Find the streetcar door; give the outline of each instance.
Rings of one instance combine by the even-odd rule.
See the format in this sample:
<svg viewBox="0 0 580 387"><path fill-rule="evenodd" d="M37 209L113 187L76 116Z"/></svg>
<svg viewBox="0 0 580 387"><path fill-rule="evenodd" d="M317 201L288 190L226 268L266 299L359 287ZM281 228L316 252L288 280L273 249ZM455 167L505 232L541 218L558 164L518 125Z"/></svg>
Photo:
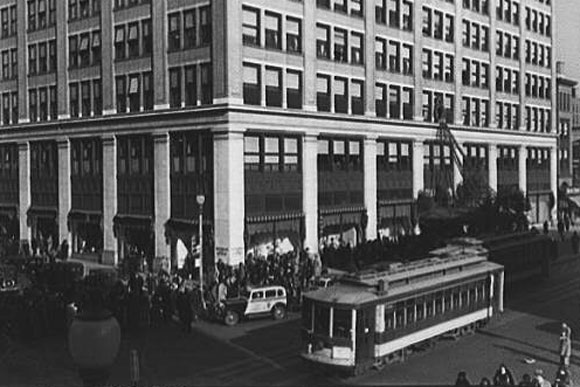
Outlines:
<svg viewBox="0 0 580 387"><path fill-rule="evenodd" d="M374 342L375 320L375 307L368 307L364 309L357 310L357 323L356 342L356 358L357 362L372 359L374 358Z"/></svg>

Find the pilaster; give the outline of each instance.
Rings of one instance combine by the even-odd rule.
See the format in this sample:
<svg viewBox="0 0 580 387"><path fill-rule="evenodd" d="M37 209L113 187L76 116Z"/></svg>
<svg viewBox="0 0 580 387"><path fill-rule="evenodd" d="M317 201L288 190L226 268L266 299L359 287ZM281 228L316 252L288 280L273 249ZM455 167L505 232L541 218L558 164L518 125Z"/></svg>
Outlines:
<svg viewBox="0 0 580 387"><path fill-rule="evenodd" d="M557 173L558 165L558 148L559 147L555 146L550 148L550 189L555 198L557 197L558 189L558 177ZM557 219L558 201L559 200L555 200L555 204L550 214L550 219Z"/></svg>
<svg viewBox="0 0 580 387"><path fill-rule="evenodd" d="M304 247L309 249L309 251L313 253L318 251L318 171L317 167L318 149L318 140L317 135L308 134L303 137L303 209L305 216L305 230L304 234L305 236Z"/></svg>
<svg viewBox="0 0 580 387"><path fill-rule="evenodd" d="M29 123L28 84L28 46L27 21L27 2L23 1L16 1L17 13L17 50L18 72L17 82L18 86L18 123Z"/></svg>
<svg viewBox="0 0 580 387"><path fill-rule="evenodd" d="M155 254L156 258L170 257L170 247L167 242L165 236L165 224L171 216L171 195L170 166L170 147L169 134L166 132L154 136L154 212Z"/></svg>
<svg viewBox="0 0 580 387"><path fill-rule="evenodd" d="M68 53L69 49L68 38L68 2L62 1L56 1L56 14L57 18L56 31L57 68L57 81L56 85L57 89L57 111L59 119L66 119L70 118L69 89L68 75L69 57Z"/></svg>
<svg viewBox="0 0 580 387"><path fill-rule="evenodd" d="M101 1L101 48L102 56L101 67L103 115L110 115L116 113L115 87L114 80L114 54L113 43L114 39L113 16L113 0Z"/></svg>
<svg viewBox="0 0 580 387"><path fill-rule="evenodd" d="M108 136L103 138L103 203L103 236L104 240L103 251L103 263L112 265L116 265L118 261L118 246L116 237L114 231L114 218L117 213L117 205L118 201L117 192L117 139L113 136Z"/></svg>
<svg viewBox="0 0 580 387"><path fill-rule="evenodd" d="M28 224L27 217L28 219L28 213L31 203L30 169L30 142L18 143L19 175L19 220L20 238L21 244L26 243L30 246L31 236L31 229Z"/></svg>
<svg viewBox="0 0 580 387"><path fill-rule="evenodd" d="M497 176L497 166L498 150L497 145L490 143L488 153L488 182L490 188L495 192L497 192L498 177Z"/></svg>
<svg viewBox="0 0 580 387"><path fill-rule="evenodd" d="M153 38L153 67L154 101L154 110L169 109L169 84L168 80L169 74L167 70L167 4L166 0L156 0L151 2L151 14Z"/></svg>
<svg viewBox="0 0 580 387"><path fill-rule="evenodd" d="M519 189L525 193L527 192L527 149L525 145L520 145L518 149L518 174L519 178L518 181Z"/></svg>
<svg viewBox="0 0 580 387"><path fill-rule="evenodd" d="M420 191L424 190L424 145L422 140L414 140L413 143L412 159L413 175L413 196L416 200Z"/></svg>
<svg viewBox="0 0 580 387"><path fill-rule="evenodd" d="M367 225L365 235L367 240L375 240L377 237L377 143L376 138L365 138L363 155L364 159L364 200L367 216Z"/></svg>
<svg viewBox="0 0 580 387"><path fill-rule="evenodd" d="M245 260L244 241L245 206L244 199L244 134L242 130L236 131L226 129L214 134L214 186L215 258L216 262L220 260L227 264L236 266Z"/></svg>
<svg viewBox="0 0 580 387"><path fill-rule="evenodd" d="M67 138L57 140L58 150L58 234L59 238L58 243L62 243L66 239L70 250L72 245L71 238L71 234L68 227L68 216L70 212L72 204L71 175L70 140Z"/></svg>
<svg viewBox="0 0 580 387"><path fill-rule="evenodd" d="M304 55L304 110L309 111L316 111L317 109L316 89L317 85L316 72L317 64L316 41L316 20L317 10L315 1L304 1L304 17L303 21L304 25L304 35L303 39ZM367 51L371 49L371 47L366 47Z"/></svg>

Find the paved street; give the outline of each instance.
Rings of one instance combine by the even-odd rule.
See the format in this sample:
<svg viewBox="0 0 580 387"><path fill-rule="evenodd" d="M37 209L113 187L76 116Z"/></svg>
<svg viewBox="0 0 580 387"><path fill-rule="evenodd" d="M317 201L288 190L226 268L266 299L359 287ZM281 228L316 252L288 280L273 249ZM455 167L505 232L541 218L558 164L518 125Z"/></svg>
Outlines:
<svg viewBox="0 0 580 387"><path fill-rule="evenodd" d="M381 372L372 372L357 378L343 379L306 366L299 358L299 321L294 314L287 320L276 323L269 320L250 321L233 328L201 322L191 334L184 334L176 324L124 335L122 347L111 377L111 385L126 385L130 382L129 357L130 349L137 349L141 357L141 386L170 385L327 385L345 384L352 385L380 384L385 385L408 384L452 384L458 371L465 370L473 383L485 376L490 377L500 362L506 362L519 380L524 372L531 373L537 368L542 368L550 380L556 371L559 327L560 321L567 321L573 329L573 338L578 338L580 333L578 298L580 265L575 259L556 265L552 278L546 281L537 281L507 291L507 310L502 317L479 333L456 341L440 342L434 350L413 356L405 363L392 365ZM0 338L0 386L77 386L79 383L63 337L55 337L24 343L16 343ZM580 340L574 340L573 375L580 376ZM536 364L528 365L522 360L528 357L536 358Z"/></svg>

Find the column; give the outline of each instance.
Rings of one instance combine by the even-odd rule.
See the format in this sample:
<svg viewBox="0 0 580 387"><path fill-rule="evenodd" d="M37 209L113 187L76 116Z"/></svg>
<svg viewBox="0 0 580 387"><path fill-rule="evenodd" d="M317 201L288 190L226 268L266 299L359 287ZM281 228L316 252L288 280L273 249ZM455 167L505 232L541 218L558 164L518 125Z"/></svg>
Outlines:
<svg viewBox="0 0 580 387"><path fill-rule="evenodd" d="M103 251L103 264L117 265L118 260L118 247L117 240L115 236L113 228L114 224L114 218L117 213L117 145L116 136L104 137L102 141L103 153L103 217L102 221L103 225L103 236L104 240Z"/></svg>
<svg viewBox="0 0 580 387"><path fill-rule="evenodd" d="M454 191L456 191L458 186L463 183L463 177L462 173L458 164L459 163L463 164L463 159L462 155L459 153L457 154L458 160L458 162L453 161L453 187ZM464 144L462 143L458 143L459 148L464 151ZM450 151L453 152L453 150Z"/></svg>
<svg viewBox="0 0 580 387"><path fill-rule="evenodd" d="M423 122L422 104L423 98L423 88L422 65L423 36L421 25L422 11L422 1L420 2L415 1L413 5L413 24L412 22L414 39L413 54L413 65L414 93L413 97L414 101L414 106L413 119L416 121ZM458 17L454 23L458 24ZM371 49L370 47L366 49Z"/></svg>
<svg viewBox="0 0 580 387"><path fill-rule="evenodd" d="M525 61L525 45L528 34L525 25L525 6L524 2L520 2L520 24L519 29L520 41L519 46L520 50L519 55L519 85L520 89L519 93L520 105L519 117L520 131L526 131L526 112L525 108L527 100L525 93L526 77L527 65ZM555 76L553 79L552 88L556 88ZM490 52L493 52L493 47L490 39ZM552 58L556 58L555 52L552 53ZM553 63L552 69L555 69L555 61ZM557 109L553 103L554 111ZM494 40L495 42L495 35L492 35ZM552 27L556 24L552 22ZM495 77L491 79L495 80ZM555 102L555 99L551 100Z"/></svg>
<svg viewBox="0 0 580 387"><path fill-rule="evenodd" d="M463 126L462 96L463 96L462 68L463 50L463 44L460 32L461 32L462 24L463 4L459 1L455 1L455 37L454 42L455 58L453 66L454 66L454 76L455 80L454 85L454 91L455 95L454 102L454 122L449 122L449 124L454 124ZM491 38L495 36L490 34L489 41L495 41ZM457 180L454 181L457 187ZM418 11L420 8L417 8L417 13Z"/></svg>
<svg viewBox="0 0 580 387"><path fill-rule="evenodd" d="M19 162L19 219L20 239L21 245L26 242L30 247L31 235L31 228L29 227L27 219L28 215L27 213L31 204L30 170L30 143L26 142L18 144Z"/></svg>
<svg viewBox="0 0 580 387"><path fill-rule="evenodd" d="M23 1L16 1L17 12L17 34L16 38L17 46L18 75L17 79L18 89L18 123L30 123L29 114L28 91L29 80L28 73L28 35L26 30L27 22L27 2ZM16 124L15 123L12 119L12 124Z"/></svg>
<svg viewBox="0 0 580 387"><path fill-rule="evenodd" d="M101 51L102 53L101 68L103 115L109 115L116 114L115 86L114 81L114 52L113 43L114 39L113 16L113 1L101 1ZM67 101L66 105L69 105Z"/></svg>
<svg viewBox="0 0 580 387"><path fill-rule="evenodd" d="M367 137L364 141L364 149L363 153L364 159L364 202L367 214L366 240L375 240L377 237L377 159L377 142L375 137Z"/></svg>
<svg viewBox="0 0 580 387"><path fill-rule="evenodd" d="M558 199L557 201L558 185L558 177L557 173L558 163L558 148L559 147L555 146L550 148L550 189L555 199L555 203L554 207L551 211L550 218L553 219L557 219Z"/></svg>
<svg viewBox="0 0 580 387"><path fill-rule="evenodd" d="M502 270L498 275L498 311L503 313L504 309L504 296L505 276L505 272Z"/></svg>
<svg viewBox="0 0 580 387"><path fill-rule="evenodd" d="M169 75L167 69L167 49L166 45L167 39L167 7L166 0L157 0L151 2L151 14L153 38L153 54L152 59L154 95L154 110L161 110L169 108L169 100L168 79Z"/></svg>
<svg viewBox="0 0 580 387"><path fill-rule="evenodd" d="M171 203L170 158L170 143L169 134L167 132L154 135L154 234L155 258L170 258L170 246L167 242L165 236L165 224L171 216Z"/></svg>
<svg viewBox="0 0 580 387"><path fill-rule="evenodd" d="M244 261L244 222L245 218L244 197L244 134L242 130L236 131L226 129L219 132L214 133L214 189L215 257L216 261L221 260L227 264L235 266Z"/></svg>
<svg viewBox="0 0 580 387"><path fill-rule="evenodd" d="M490 66L488 74L489 94L489 104L488 119L490 128L497 128L496 111L496 73L496 35L497 17L496 8L497 4L496 1L491 0L488 4L490 17L489 40L489 50ZM523 25L524 6L520 2L520 24ZM520 50L523 46L523 42L520 42ZM462 44L461 39L458 39L459 44ZM524 84L521 82L520 87Z"/></svg>
<svg viewBox="0 0 580 387"><path fill-rule="evenodd" d="M424 145L422 140L413 140L413 151L412 155L413 161L413 196L416 200L420 191L424 190Z"/></svg>
<svg viewBox="0 0 580 387"><path fill-rule="evenodd" d="M70 231L68 227L68 218L72 205L71 176L70 140L67 138L57 140L58 150L58 230L59 240L57 241L60 245L65 239L68 242L69 250L72 245Z"/></svg>
<svg viewBox="0 0 580 387"><path fill-rule="evenodd" d="M239 28L242 24L241 6L239 0L213 0L211 5L212 19L212 40L213 38L212 51L213 76L214 84L214 103L243 104L242 52L243 47L241 34Z"/></svg>
<svg viewBox="0 0 580 387"><path fill-rule="evenodd" d="M56 85L57 89L57 109L58 119L66 119L70 118L69 87L68 56L69 47L68 38L68 2L60 1L56 1L56 15L57 19L56 30L57 69L56 77L57 79ZM105 47L102 47L102 52L105 53ZM103 83L103 90L107 85Z"/></svg>
<svg viewBox="0 0 580 387"><path fill-rule="evenodd" d="M316 71L317 65L316 42L316 33L317 35L316 22L317 10L315 1L306 1L304 4L304 11L303 28L304 34L303 38L304 56L304 71L303 75L304 91L304 105L303 109L306 111L317 111L317 84ZM371 48L367 46L367 51Z"/></svg>
<svg viewBox="0 0 580 387"><path fill-rule="evenodd" d="M305 238L304 243L304 247L309 249L312 253L318 252L318 171L317 167L318 141L317 135L313 134L306 134L303 139L303 209L305 216L305 220L304 224L305 228L304 232Z"/></svg>
<svg viewBox="0 0 580 387"><path fill-rule="evenodd" d="M519 185L519 189L525 193L527 192L527 149L525 145L520 145L518 151L518 172L519 180L518 178Z"/></svg>
<svg viewBox="0 0 580 387"><path fill-rule="evenodd" d="M365 21L365 36L364 47L367 48L363 51L365 58L365 76L366 80L363 92L365 105L364 110L366 116L376 117L375 92L375 59L375 24L376 20L374 7L370 6L364 6L363 8Z"/></svg>
<svg viewBox="0 0 580 387"><path fill-rule="evenodd" d="M497 192L498 177L497 174L497 167L498 149L496 144L490 144L488 154L488 183L490 188L495 192Z"/></svg>

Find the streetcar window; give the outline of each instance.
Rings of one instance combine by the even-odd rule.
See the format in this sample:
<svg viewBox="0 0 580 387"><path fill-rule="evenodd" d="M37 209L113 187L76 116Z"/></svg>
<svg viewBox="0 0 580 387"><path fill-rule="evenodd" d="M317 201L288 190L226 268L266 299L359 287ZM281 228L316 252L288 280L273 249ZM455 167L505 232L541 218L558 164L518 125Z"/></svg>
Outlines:
<svg viewBox="0 0 580 387"><path fill-rule="evenodd" d="M386 330L390 330L394 329L395 313L393 309L392 305L390 305L386 307L385 314L385 326Z"/></svg>
<svg viewBox="0 0 580 387"><path fill-rule="evenodd" d="M461 305L464 309L465 308L468 306L468 290L465 286L461 291Z"/></svg>
<svg viewBox="0 0 580 387"><path fill-rule="evenodd" d="M314 312L314 333L320 334L322 335L329 336L330 330L330 308L326 306L320 305L315 305Z"/></svg>
<svg viewBox="0 0 580 387"><path fill-rule="evenodd" d="M476 292L475 287L470 287L468 291L469 295L468 296L469 300L469 304L471 305L475 305L476 301Z"/></svg>
<svg viewBox="0 0 580 387"><path fill-rule="evenodd" d="M277 292L277 296L280 297L284 297L284 291L282 289L278 289Z"/></svg>
<svg viewBox="0 0 580 387"><path fill-rule="evenodd" d="M312 304L310 300L306 299L303 300L302 313L302 324L304 328L308 330L312 330Z"/></svg>
<svg viewBox="0 0 580 387"><path fill-rule="evenodd" d="M426 302L426 318L432 317L434 314L434 302L430 295Z"/></svg>
<svg viewBox="0 0 580 387"><path fill-rule="evenodd" d="M423 298L419 298L418 300L417 298L416 309L416 321L420 321L424 319L425 317L425 305L424 300Z"/></svg>
<svg viewBox="0 0 580 387"><path fill-rule="evenodd" d="M267 290L265 294L265 297L268 298L272 298L276 297L276 290Z"/></svg>
<svg viewBox="0 0 580 387"><path fill-rule="evenodd" d="M456 289L454 289L452 294L453 298L452 303L454 309L458 309L460 305L460 301L459 299L460 295L460 291L457 287Z"/></svg>
<svg viewBox="0 0 580 387"><path fill-rule="evenodd" d="M435 315L441 314L443 309L443 293L441 292L437 292L435 298Z"/></svg>
<svg viewBox="0 0 580 387"><path fill-rule="evenodd" d="M252 294L252 299L260 299L264 298L264 294L263 291L257 291Z"/></svg>
<svg viewBox="0 0 580 387"><path fill-rule="evenodd" d="M411 324L415 322L415 301L416 300L412 299L406 302L406 325Z"/></svg>
<svg viewBox="0 0 580 387"><path fill-rule="evenodd" d="M405 312L404 305L401 301L395 305L395 328L402 328L404 325L404 314Z"/></svg>
<svg viewBox="0 0 580 387"><path fill-rule="evenodd" d="M445 312L446 312L451 309L451 300L452 294L450 289L444 291L444 308Z"/></svg>
<svg viewBox="0 0 580 387"><path fill-rule="evenodd" d="M333 337L346 338L350 338L352 319L352 311L348 310L334 309L333 322Z"/></svg>

